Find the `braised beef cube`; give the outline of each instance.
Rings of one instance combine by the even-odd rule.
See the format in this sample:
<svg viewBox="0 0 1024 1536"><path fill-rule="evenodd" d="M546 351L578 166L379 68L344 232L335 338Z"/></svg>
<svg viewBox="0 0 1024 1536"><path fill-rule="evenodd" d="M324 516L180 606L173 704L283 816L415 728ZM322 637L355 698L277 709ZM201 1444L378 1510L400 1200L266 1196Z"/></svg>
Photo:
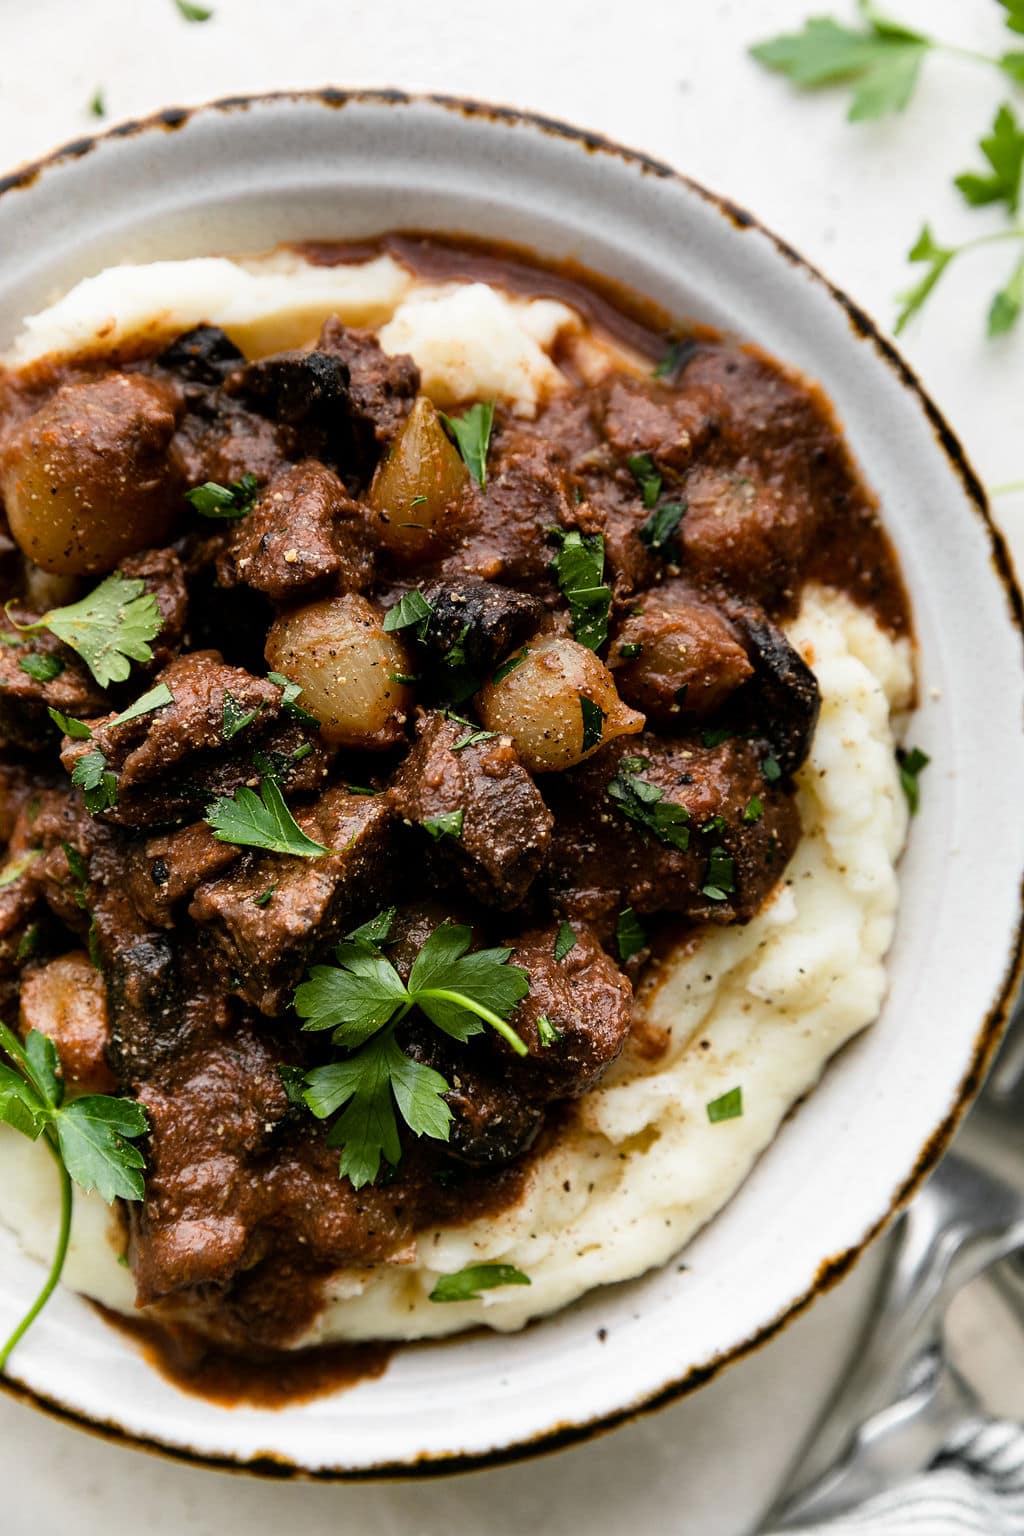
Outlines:
<svg viewBox="0 0 1024 1536"><path fill-rule="evenodd" d="M622 460L649 453L657 469L670 474L682 471L690 462L701 417L685 397L677 394L660 383L618 376L607 385L602 405L602 428L608 442Z"/></svg>
<svg viewBox="0 0 1024 1536"><path fill-rule="evenodd" d="M118 1085L106 1057L110 1036L104 979L84 950L75 950L60 955L30 970L22 979L20 999L20 1032L24 1038L32 1029L51 1038L57 1048L65 1083L79 1093L113 1093Z"/></svg>
<svg viewBox="0 0 1024 1536"><path fill-rule="evenodd" d="M472 744L473 728L435 712L421 717L417 742L402 765L387 795L397 815L424 828L434 840L430 848L439 870L465 887L476 899L507 910L521 903L544 863L550 843L553 820L531 776L522 767L508 738L496 737Z"/></svg>
<svg viewBox="0 0 1024 1536"><path fill-rule="evenodd" d="M21 962L25 956L24 949L34 924L39 920L41 906L39 885L35 865L37 858L30 850L12 855L8 853L6 861L0 872L5 883L0 886L0 1006L9 1021L11 1008L16 1005L18 976Z"/></svg>
<svg viewBox="0 0 1024 1536"><path fill-rule="evenodd" d="M161 616L161 627L152 643L153 659L133 673L136 678L143 673L155 672L177 656L181 648L188 620L188 597L181 560L172 549L146 550L123 560L119 568L124 577L144 580L148 592L155 597Z"/></svg>
<svg viewBox="0 0 1024 1536"><path fill-rule="evenodd" d="M620 626L608 658L620 696L633 707L644 712L652 724L676 729L683 723L714 714L754 672L738 633L722 613L696 598L677 582L640 594L637 607Z"/></svg>
<svg viewBox="0 0 1024 1536"><path fill-rule="evenodd" d="M555 957L559 928L531 931L506 941L513 951L511 963L526 971L531 989L509 1020L530 1051L528 1058L519 1058L499 1035L491 1036L491 1044L505 1062L510 1079L521 1092L550 1099L576 1098L594 1085L620 1053L630 1030L633 988L586 925L575 926L575 943L560 960Z"/></svg>
<svg viewBox="0 0 1024 1536"><path fill-rule="evenodd" d="M349 367L338 357L317 350L280 353L248 364L231 377L230 390L237 392L248 405L274 421L279 430L286 429L291 447L290 457L309 457L328 463L358 483L377 458L371 425L352 414Z"/></svg>
<svg viewBox="0 0 1024 1536"><path fill-rule="evenodd" d="M48 714L49 706L73 717L91 716L108 707L107 695L98 687L85 665L74 652L46 630L14 639L15 631L8 626L6 640L0 646L0 744L36 752L54 743L55 729ZM39 616L16 608L12 616L21 624L36 622Z"/></svg>
<svg viewBox="0 0 1024 1536"><path fill-rule="evenodd" d="M172 456L179 469L182 483L189 489L210 481L223 485L233 484L247 474L253 474L260 484L266 483L288 457L293 446L287 427L279 430L276 424L222 390L198 384L185 384L183 388L185 412L178 425L172 447ZM205 525L207 520L196 514L195 521Z"/></svg>
<svg viewBox="0 0 1024 1536"><path fill-rule="evenodd" d="M732 620L745 639L753 668L752 680L735 698L735 716L741 728L755 731L769 743L783 775L791 775L802 765L809 753L821 706L820 688L813 672L779 628L753 610L736 608Z"/></svg>
<svg viewBox="0 0 1024 1536"><path fill-rule="evenodd" d="M348 497L338 477L322 464L313 460L281 469L264 489L251 512L235 526L233 541L218 561L218 574L225 587L244 582L278 603L300 597L331 584L343 591L361 592L370 584L373 574L373 550L363 508Z"/></svg>
<svg viewBox="0 0 1024 1536"><path fill-rule="evenodd" d="M687 510L680 527L685 567L704 583L722 583L770 606L791 607L795 597L794 580L803 567L816 535L816 519L801 484L768 482L752 467L717 469L699 462L687 477L685 487Z"/></svg>
<svg viewBox="0 0 1024 1536"><path fill-rule="evenodd" d="M764 747L737 737L706 746L701 735L664 740L647 734L612 743L598 755L551 785L556 822L548 869L555 902L567 915L592 922L604 938L613 934L616 914L628 905L641 914L672 912L700 921L727 923L752 918L783 873L799 839L799 814L792 794L763 768Z"/></svg>
<svg viewBox="0 0 1024 1536"><path fill-rule="evenodd" d="M432 681L440 697L458 703L470 697L487 680L499 661L536 630L545 610L539 600L486 581L452 580L429 582L420 590L431 611L422 628L413 631L427 677Z"/></svg>
<svg viewBox="0 0 1024 1536"><path fill-rule="evenodd" d="M69 772L98 749L117 781L116 804L103 812L104 818L119 825L140 826L174 823L205 808L212 798L229 794L271 772L290 790L318 787L325 767L325 749L306 727L281 711L282 687L224 664L217 652L191 652L166 667L157 680L171 691L172 701L120 725L113 716L94 723L91 740L65 740L61 759Z"/></svg>
<svg viewBox="0 0 1024 1536"><path fill-rule="evenodd" d="M349 390L352 407L356 416L370 428L379 451L391 444L417 396L420 384L419 370L411 357L403 354L390 356L384 352L373 332L345 327L337 317L331 317L325 324L318 342L318 349L342 360L349 370Z"/></svg>
<svg viewBox="0 0 1024 1536"><path fill-rule="evenodd" d="M473 1166L494 1167L512 1162L531 1146L543 1125L545 1106L543 1098L533 1098L505 1074L503 1064L492 1056L487 1039L478 1035L462 1046L452 1041L432 1027L418 1020L400 1027L397 1039L407 1055L441 1073L450 1087L443 1097L453 1115L446 1149L453 1158Z"/></svg>
<svg viewBox="0 0 1024 1536"><path fill-rule="evenodd" d="M206 822L202 821L149 839L132 847L126 873L128 890L139 913L148 921L160 927L173 927L175 920L175 907L185 898L191 896L199 885L227 868L240 856L241 850L236 846L219 840Z"/></svg>
<svg viewBox="0 0 1024 1536"><path fill-rule="evenodd" d="M122 934L117 941L102 946L104 978L106 982L110 1022L109 1060L120 1082L133 1087L148 1078L156 1066L174 1058L183 1036L182 999L171 941L163 934L149 934L126 941Z"/></svg>
<svg viewBox="0 0 1024 1536"><path fill-rule="evenodd" d="M312 809L295 815L304 832L331 851L313 859L273 854L247 854L231 871L200 886L188 911L194 921L211 927L227 956L239 992L265 1014L282 1012L313 955L322 952L345 931L364 918L366 910L386 907L397 875L393 846L393 815L383 797L354 795L341 786L327 790Z"/></svg>
<svg viewBox="0 0 1024 1536"><path fill-rule="evenodd" d="M156 360L158 366L177 375L188 382L214 386L221 384L229 372L244 361L244 356L221 328L207 325L200 325L182 334L160 353Z"/></svg>
<svg viewBox="0 0 1024 1536"><path fill-rule="evenodd" d="M11 838L19 812L40 789L53 787L50 774L41 775L33 762L12 759L0 762L0 840L6 842Z"/></svg>

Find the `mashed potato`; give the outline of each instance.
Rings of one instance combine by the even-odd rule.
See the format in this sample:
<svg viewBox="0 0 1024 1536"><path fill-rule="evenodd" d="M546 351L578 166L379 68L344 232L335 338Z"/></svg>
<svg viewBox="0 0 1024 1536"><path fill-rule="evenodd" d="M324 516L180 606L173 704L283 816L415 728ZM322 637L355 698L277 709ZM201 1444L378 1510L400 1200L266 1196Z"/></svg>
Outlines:
<svg viewBox="0 0 1024 1536"><path fill-rule="evenodd" d="M717 928L701 934L654 977L639 1000L632 1040L599 1086L582 1100L569 1127L532 1171L522 1203L491 1218L425 1232L401 1263L337 1276L311 1339L413 1338L452 1332L480 1323L507 1331L564 1305L596 1286L635 1277L676 1253L734 1194L794 1103L816 1083L830 1057L880 1011L898 896L896 865L908 824L894 756L895 722L912 701L913 667L909 642L890 638L867 613L833 590L809 587L788 634L818 676L823 705L813 749L797 780L804 834L783 881L761 913L745 927ZM378 325L385 349L413 353L437 402L500 395L525 415L563 380L549 354L556 339L580 333L580 318L560 304L520 299L476 283L426 288L386 256L360 266L312 268L285 254L245 263L211 259L112 270L87 281L27 325L8 358L15 363L137 334L172 332L203 321L222 324L249 354L310 341L331 311L350 323ZM30 1253L49 1261L57 1219L57 1182L45 1150L0 1126L0 1217ZM120 1229L101 1200L78 1195L65 1282L119 1310L134 1307L134 1282L119 1261ZM427 1299L438 1276L481 1261L513 1264L530 1276L531 1286L491 1290L476 1301L438 1306ZM705 1106L736 1087L742 1089L743 1115L712 1125ZM597 365L594 338L582 335L590 373ZM605 343L604 364L629 360Z"/></svg>

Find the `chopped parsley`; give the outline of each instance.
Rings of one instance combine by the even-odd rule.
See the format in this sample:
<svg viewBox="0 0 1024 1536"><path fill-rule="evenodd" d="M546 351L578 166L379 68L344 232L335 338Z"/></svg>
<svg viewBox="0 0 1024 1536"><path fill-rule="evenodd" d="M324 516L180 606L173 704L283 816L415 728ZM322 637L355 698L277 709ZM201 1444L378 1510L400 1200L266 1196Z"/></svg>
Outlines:
<svg viewBox="0 0 1024 1536"><path fill-rule="evenodd" d="M253 847L273 852L309 858L320 856L330 851L306 835L298 825L287 806L274 777L266 776L261 780L260 795L244 786L235 791L234 796L217 798L208 808L204 819L213 829L218 840L235 845Z"/></svg>
<svg viewBox="0 0 1024 1536"><path fill-rule="evenodd" d="M277 882L274 882L259 895L253 898L253 902L257 907L264 908L270 904L277 888Z"/></svg>
<svg viewBox="0 0 1024 1536"><path fill-rule="evenodd" d="M742 814L743 821L748 824L756 823L763 815L763 802L757 794L751 796L746 805Z"/></svg>
<svg viewBox="0 0 1024 1536"><path fill-rule="evenodd" d="M296 702L304 691L301 686L291 681L281 673L270 672L266 675L269 681L282 688L281 708L296 721L319 730L320 721Z"/></svg>
<svg viewBox="0 0 1024 1536"><path fill-rule="evenodd" d="M741 1117L743 1113L743 1101L742 1088L737 1086L706 1105L706 1110L709 1122L714 1124Z"/></svg>
<svg viewBox="0 0 1024 1536"><path fill-rule="evenodd" d="M600 745L607 715L600 707L585 695L578 694L582 718L582 738L581 751L587 752Z"/></svg>
<svg viewBox="0 0 1024 1536"><path fill-rule="evenodd" d="M776 783L782 778L782 770L776 758L770 755L763 760L761 766L762 772L765 779L768 783Z"/></svg>
<svg viewBox="0 0 1024 1536"><path fill-rule="evenodd" d="M448 1141L452 1116L444 1097L450 1086L441 1074L406 1055L395 1038L396 1025L415 1007L441 1032L463 1043L489 1025L521 1056L529 1051L507 1019L530 989L526 972L508 964L512 951L503 947L469 953L473 930L446 922L434 930L419 951L405 983L377 944L385 939L391 917L382 913L373 939L366 937L366 928L337 946L337 966L314 966L295 994L294 1007L307 1031L331 1030L334 1043L349 1055L306 1073L304 1097L307 1106L318 1119L327 1119L342 1111L329 1130L328 1144L341 1149L339 1172L357 1189L378 1179L382 1160L394 1167L402 1156L395 1108L414 1135Z"/></svg>
<svg viewBox="0 0 1024 1536"><path fill-rule="evenodd" d="M537 1020L537 1030L539 1043L542 1048L549 1049L558 1043L562 1037L561 1033L551 1022L547 1015L541 1014Z"/></svg>
<svg viewBox="0 0 1024 1536"><path fill-rule="evenodd" d="M116 572L106 578L89 594L78 602L49 612L33 624L16 626L24 634L47 629L80 655L101 688L128 679L131 661L147 662L152 659L151 642L156 636L164 623L155 597L146 590L144 581Z"/></svg>
<svg viewBox="0 0 1024 1536"><path fill-rule="evenodd" d="M475 1264L455 1273L440 1276L429 1296L429 1300L437 1303L462 1302L477 1299L482 1291L506 1285L531 1285L530 1279L518 1269L508 1264Z"/></svg>
<svg viewBox="0 0 1024 1536"><path fill-rule="evenodd" d="M657 507L639 531L639 537L651 552L655 554L678 552L677 534L688 503L684 500L677 502L666 502Z"/></svg>
<svg viewBox="0 0 1024 1536"><path fill-rule="evenodd" d="M653 378L674 380L697 351L697 343L692 339L688 338L674 341L653 371Z"/></svg>
<svg viewBox="0 0 1024 1536"><path fill-rule="evenodd" d="M198 486L187 492L185 498L200 515L212 519L239 519L245 516L252 510L259 492L258 480L254 474L246 473L237 481L225 486L211 481Z"/></svg>
<svg viewBox="0 0 1024 1536"><path fill-rule="evenodd" d="M229 691L225 690L223 701L221 735L224 742L229 742L255 720L259 712L259 706L251 710L246 710Z"/></svg>
<svg viewBox="0 0 1024 1536"><path fill-rule="evenodd" d="M91 115L97 118L103 118L106 114L105 94L102 88L98 86L89 102L89 111Z"/></svg>
<svg viewBox="0 0 1024 1536"><path fill-rule="evenodd" d="M392 632L416 625L420 627L420 639L425 622L433 615L433 608L417 589L411 589L385 615L383 622L383 631Z"/></svg>
<svg viewBox="0 0 1024 1536"><path fill-rule="evenodd" d="M711 849L702 893L707 899L717 902L724 902L735 889L735 862L725 849L719 846Z"/></svg>
<svg viewBox="0 0 1024 1536"><path fill-rule="evenodd" d="M48 707L48 715L59 730L73 740L83 740L91 738L92 732L90 727L84 722L73 717L68 716L53 707Z"/></svg>
<svg viewBox="0 0 1024 1536"><path fill-rule="evenodd" d="M639 656L642 652L642 644L633 642L620 643L618 647L618 653L620 657L625 660L630 660Z"/></svg>
<svg viewBox="0 0 1024 1536"><path fill-rule="evenodd" d="M690 838L690 815L684 806L665 798L665 791L641 776L639 770L648 765L643 758L622 758L616 774L607 786L606 793L626 817L644 828L665 844L681 851L688 850Z"/></svg>
<svg viewBox="0 0 1024 1536"><path fill-rule="evenodd" d="M166 684L162 683L155 686L122 712L108 722L108 727L121 726L156 710L173 704L174 698L170 689Z"/></svg>
<svg viewBox="0 0 1024 1536"><path fill-rule="evenodd" d="M107 758L99 748L95 749L79 758L74 767L71 776L71 782L82 790L87 811L94 816L116 807L118 787L116 775L109 769Z"/></svg>
<svg viewBox="0 0 1024 1536"><path fill-rule="evenodd" d="M186 21L194 23L204 23L213 17L214 13L212 9L195 3L191 0L174 0L178 12Z"/></svg>
<svg viewBox="0 0 1024 1536"><path fill-rule="evenodd" d="M627 458L628 467L640 488L644 506L649 510L655 506L661 493L662 485L662 478L655 466L651 453L633 454Z"/></svg>
<svg viewBox="0 0 1024 1536"><path fill-rule="evenodd" d="M914 748L907 750L901 748L896 751L901 786L911 814L917 814L920 804L920 790L919 777L930 761L930 757L920 749Z"/></svg>
<svg viewBox="0 0 1024 1536"><path fill-rule="evenodd" d="M560 924L556 937L554 947L554 959L558 963L565 958L577 944L577 936L572 926L566 920Z"/></svg>
<svg viewBox="0 0 1024 1536"><path fill-rule="evenodd" d="M441 419L453 435L460 454L474 481L483 489L487 480L486 461L493 424L495 401L476 403L460 417L452 418L442 414Z"/></svg>
<svg viewBox="0 0 1024 1536"><path fill-rule="evenodd" d="M567 532L559 527L550 532L561 544L553 565L560 590L568 602L573 633L577 641L596 652L607 639L609 613L612 596L611 589L603 583L604 563L604 539L600 533L584 535L575 530Z"/></svg>
<svg viewBox="0 0 1024 1536"><path fill-rule="evenodd" d="M39 683L46 684L53 680L64 671L64 664L58 657L47 654L31 653L18 659L18 667L31 678Z"/></svg>
<svg viewBox="0 0 1024 1536"><path fill-rule="evenodd" d="M632 907L627 907L618 916L616 927L616 943L620 960L624 963L647 946L647 937Z"/></svg>
<svg viewBox="0 0 1024 1536"><path fill-rule="evenodd" d="M419 823L423 828L436 841L446 836L458 839L462 834L464 818L464 809L460 808L456 811L425 819Z"/></svg>

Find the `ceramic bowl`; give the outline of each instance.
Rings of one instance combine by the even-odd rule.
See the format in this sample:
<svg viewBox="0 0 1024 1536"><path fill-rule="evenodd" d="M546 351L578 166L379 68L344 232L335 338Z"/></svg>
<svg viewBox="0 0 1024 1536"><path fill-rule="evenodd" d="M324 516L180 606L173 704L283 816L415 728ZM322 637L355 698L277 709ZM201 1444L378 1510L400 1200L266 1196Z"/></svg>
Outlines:
<svg viewBox="0 0 1024 1536"><path fill-rule="evenodd" d="M836 407L903 560L920 638L921 706L912 734L933 759L902 871L904 892L885 1008L877 1024L837 1058L729 1205L688 1249L685 1274L675 1266L603 1291L516 1336L474 1336L399 1352L382 1378L282 1411L217 1407L177 1391L74 1295L60 1294L16 1354L6 1385L81 1421L210 1462L329 1475L454 1469L568 1442L698 1386L754 1349L846 1271L936 1162L985 1070L1017 981L1024 863L1022 616L1005 553L956 440L897 353L851 302L752 218L665 166L557 123L464 102L380 93L325 93L223 102L122 127L0 181L0 348L10 341L22 317L83 276L120 261L264 249L283 239L361 237L397 227L475 232L577 260L648 295L673 313L733 330L821 381ZM0 1334L38 1281L36 1268L0 1233Z"/></svg>

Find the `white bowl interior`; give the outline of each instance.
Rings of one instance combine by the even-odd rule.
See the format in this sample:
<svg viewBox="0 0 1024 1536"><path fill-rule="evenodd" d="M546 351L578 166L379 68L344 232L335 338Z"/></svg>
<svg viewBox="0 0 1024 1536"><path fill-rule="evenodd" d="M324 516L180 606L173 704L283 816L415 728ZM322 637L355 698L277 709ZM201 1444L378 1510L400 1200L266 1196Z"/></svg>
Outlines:
<svg viewBox="0 0 1024 1536"><path fill-rule="evenodd" d="M59 1296L16 1355L11 1373L39 1395L134 1434L215 1457L283 1457L305 1468L355 1471L426 1458L475 1457L599 1420L639 1404L754 1340L875 1230L959 1099L987 1018L1002 1000L1016 950L1024 853L1021 635L989 532L913 386L873 339L862 335L826 284L774 242L671 174L541 125L434 102L365 98L334 106L317 99L277 99L195 114L183 126L112 138L0 196L0 346L9 342L21 318L82 276L118 261L261 249L284 239L354 237L398 227L471 232L520 242L553 257L572 256L685 315L736 331L821 381L835 403L856 457L879 496L911 590L921 650L922 703L912 735L933 759L903 870L904 895L885 1010L877 1025L842 1054L727 1208L688 1249L685 1264L601 1292L518 1336L472 1338L400 1352L382 1379L282 1412L219 1408L183 1394L163 1381L77 1297ZM0 1233L0 1333L38 1280L38 1270Z"/></svg>

